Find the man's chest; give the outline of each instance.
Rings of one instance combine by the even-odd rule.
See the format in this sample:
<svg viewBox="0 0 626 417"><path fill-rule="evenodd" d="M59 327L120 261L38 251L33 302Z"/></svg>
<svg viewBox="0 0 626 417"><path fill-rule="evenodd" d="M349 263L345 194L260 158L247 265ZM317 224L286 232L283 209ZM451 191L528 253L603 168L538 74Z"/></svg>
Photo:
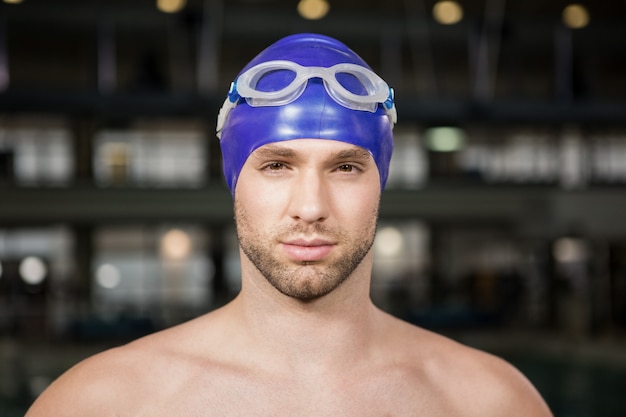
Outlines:
<svg viewBox="0 0 626 417"><path fill-rule="evenodd" d="M358 377L349 375L339 378L318 379L278 378L261 378L253 376L218 375L206 378L197 378L182 385L174 390L155 395L153 403L144 405L142 412L137 414L151 417L176 415L189 417L236 416L284 416L321 417L336 416L349 417L420 416L429 417L448 416L458 414L429 384L416 385L415 378L401 378L397 376Z"/></svg>

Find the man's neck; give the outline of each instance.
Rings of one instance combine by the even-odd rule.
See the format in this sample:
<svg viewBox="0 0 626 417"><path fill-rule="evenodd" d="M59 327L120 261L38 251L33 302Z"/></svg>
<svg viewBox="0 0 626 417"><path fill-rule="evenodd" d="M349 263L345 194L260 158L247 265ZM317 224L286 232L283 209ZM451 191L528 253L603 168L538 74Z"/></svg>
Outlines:
<svg viewBox="0 0 626 417"><path fill-rule="evenodd" d="M238 310L239 322L243 332L249 336L257 351L274 361L279 362L292 369L296 368L304 372L312 368L336 369L352 364L370 353L373 335L376 330L377 309L373 305L369 297L369 262L364 262L341 286L331 293L313 301L302 301L291 298L279 293L265 281L244 276L244 283L241 293L230 307ZM248 272L258 274L257 270Z"/></svg>

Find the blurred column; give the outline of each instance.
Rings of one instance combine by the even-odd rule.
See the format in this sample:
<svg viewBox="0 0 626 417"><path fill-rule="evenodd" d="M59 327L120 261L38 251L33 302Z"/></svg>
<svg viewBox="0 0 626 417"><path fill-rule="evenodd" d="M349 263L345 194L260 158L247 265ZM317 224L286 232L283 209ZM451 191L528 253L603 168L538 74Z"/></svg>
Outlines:
<svg viewBox="0 0 626 417"><path fill-rule="evenodd" d="M484 18L480 32L477 36L477 39L470 36L470 41L475 39L475 45L470 51L471 63L474 69L473 74L474 78L473 87L473 94L475 99L481 102L490 101L493 97L497 75L500 47L502 35L505 6L506 0L487 0L485 11Z"/></svg>
<svg viewBox="0 0 626 417"><path fill-rule="evenodd" d="M0 141L0 186L8 185L12 185L15 180L15 153L12 147L12 144L6 143L2 144Z"/></svg>
<svg viewBox="0 0 626 417"><path fill-rule="evenodd" d="M223 5L222 0L204 0L203 5L203 15L200 24L197 57L197 87L199 95L210 95L219 91L219 68L223 13ZM212 123L211 127L206 129L206 135L208 142L207 172L209 177L209 182L221 179L221 152ZM216 273L216 279L220 280L220 274Z"/></svg>
<svg viewBox="0 0 626 417"><path fill-rule="evenodd" d="M215 133L215 125L212 123L206 123L204 129L204 134L207 141L207 150L208 150L205 164L205 171L208 177L207 179L209 184L213 182L225 184L222 174L222 155L219 141Z"/></svg>
<svg viewBox="0 0 626 417"><path fill-rule="evenodd" d="M189 21L184 18L182 21L171 18L167 20L167 30L168 34L167 38L168 60L169 71L171 75L171 80L172 90L177 91L193 91L194 85L194 69L192 64L193 60L193 51L188 41L186 31L190 29L187 27L193 24L195 20Z"/></svg>
<svg viewBox="0 0 626 417"><path fill-rule="evenodd" d="M214 268L214 276L211 285L213 286L212 291L214 295L214 303L216 307L222 305L228 300L229 294L229 290L226 279L225 262L226 255L225 251L226 243L226 231L224 227L213 226L209 231L211 238L209 258L213 260Z"/></svg>
<svg viewBox="0 0 626 417"><path fill-rule="evenodd" d="M447 231L445 227L435 224L431 224L430 257L431 261L430 264L429 279L430 281L428 286L430 295L429 300L430 305L434 305L441 304L445 298L445 286L443 282L443 274L440 265L448 263L448 254L444 246L443 238Z"/></svg>
<svg viewBox="0 0 626 417"><path fill-rule="evenodd" d="M100 20L98 30L97 71L98 91L102 94L110 94L115 92L117 82L116 77L116 61L115 38L115 28L114 24L110 19L105 17Z"/></svg>
<svg viewBox="0 0 626 417"><path fill-rule="evenodd" d="M592 315L591 320L591 326L593 331L600 331L604 330L610 321L612 305L611 301L611 276L609 262L610 264L610 250L608 242L597 242L593 248L594 255L589 259L591 271L591 310Z"/></svg>
<svg viewBox="0 0 626 417"><path fill-rule="evenodd" d="M626 241L612 243L609 248L609 257L610 289L610 307L611 321L614 326L623 330L626 329Z"/></svg>
<svg viewBox="0 0 626 417"><path fill-rule="evenodd" d="M387 80L391 87L397 89L401 88L403 84L402 63L402 37L401 28L389 25L381 33L381 67L383 78Z"/></svg>
<svg viewBox="0 0 626 417"><path fill-rule="evenodd" d="M73 230L75 238L74 255L75 263L74 268L75 272L72 286L75 290L76 303L79 309L79 316L89 314L91 309L91 288L92 282L91 275L93 255L93 226L84 224L82 225L76 225Z"/></svg>
<svg viewBox="0 0 626 417"><path fill-rule="evenodd" d="M4 19L0 16L0 93L8 89L10 82L9 70L8 65L8 57L6 29L6 23Z"/></svg>
<svg viewBox="0 0 626 417"><path fill-rule="evenodd" d="M555 72L556 95L558 99L568 102L573 99L573 65L572 42L572 31L559 23L556 25L554 33L555 51Z"/></svg>
<svg viewBox="0 0 626 417"><path fill-rule="evenodd" d="M416 92L434 96L438 95L438 82L434 65L434 61L430 39L429 20L424 19L427 16L425 0L405 0L406 20L411 57L414 70L414 83ZM420 79L418 70L420 66L425 72L425 76L423 80Z"/></svg>
<svg viewBox="0 0 626 417"><path fill-rule="evenodd" d="M79 184L85 184L92 185L94 180L93 161L94 157L93 152L93 142L96 131L93 120L89 119L81 118L73 121L72 130L74 166L75 166L75 176L74 180Z"/></svg>
<svg viewBox="0 0 626 417"><path fill-rule="evenodd" d="M219 70L220 48L222 29L223 7L222 0L204 0L203 7L203 16L200 29L198 48L197 67L198 91L202 94L208 94L216 92L219 86Z"/></svg>

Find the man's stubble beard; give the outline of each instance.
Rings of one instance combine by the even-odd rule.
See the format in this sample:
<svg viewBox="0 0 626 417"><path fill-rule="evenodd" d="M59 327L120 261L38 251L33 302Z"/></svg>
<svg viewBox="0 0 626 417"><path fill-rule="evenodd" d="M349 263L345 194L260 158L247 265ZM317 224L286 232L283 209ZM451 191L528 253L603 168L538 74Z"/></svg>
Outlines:
<svg viewBox="0 0 626 417"><path fill-rule="evenodd" d="M351 238L345 230L340 228L330 230L322 223L314 223L308 226L300 223L290 226L278 227L267 235L263 235L254 229L251 217L235 200L235 220L240 246L244 254L273 287L281 293L292 298L302 301L313 301L330 293L346 281L361 263L372 247L375 235L378 213L378 208L373 212L369 222L365 224L358 235ZM282 237L292 237L298 234L305 234L314 232L318 235L336 240L337 246L348 251L340 257L333 260L329 263L307 262L298 263L281 261L275 255L271 245L275 245Z"/></svg>

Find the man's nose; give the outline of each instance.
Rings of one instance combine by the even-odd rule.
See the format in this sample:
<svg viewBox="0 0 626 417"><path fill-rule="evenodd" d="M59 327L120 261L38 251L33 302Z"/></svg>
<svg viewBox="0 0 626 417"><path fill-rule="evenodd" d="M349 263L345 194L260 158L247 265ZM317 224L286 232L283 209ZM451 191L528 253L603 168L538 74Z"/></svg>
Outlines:
<svg viewBox="0 0 626 417"><path fill-rule="evenodd" d="M329 216L329 189L323 174L313 170L304 170L298 175L296 180L292 184L289 213L292 218L308 223L312 223L322 221Z"/></svg>

